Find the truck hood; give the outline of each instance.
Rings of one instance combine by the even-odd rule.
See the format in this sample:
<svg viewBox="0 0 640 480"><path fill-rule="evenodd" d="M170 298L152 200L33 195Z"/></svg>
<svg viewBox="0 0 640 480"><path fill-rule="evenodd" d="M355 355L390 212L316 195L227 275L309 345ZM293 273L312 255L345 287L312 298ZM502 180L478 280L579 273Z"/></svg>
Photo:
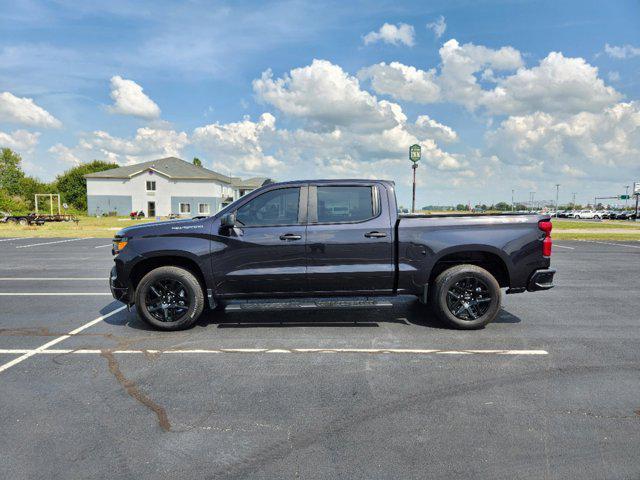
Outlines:
<svg viewBox="0 0 640 480"><path fill-rule="evenodd" d="M133 238L142 236L164 234L174 232L194 230L203 229L206 218L202 218L179 220L171 220L148 223L127 227L120 230L116 233L116 236Z"/></svg>

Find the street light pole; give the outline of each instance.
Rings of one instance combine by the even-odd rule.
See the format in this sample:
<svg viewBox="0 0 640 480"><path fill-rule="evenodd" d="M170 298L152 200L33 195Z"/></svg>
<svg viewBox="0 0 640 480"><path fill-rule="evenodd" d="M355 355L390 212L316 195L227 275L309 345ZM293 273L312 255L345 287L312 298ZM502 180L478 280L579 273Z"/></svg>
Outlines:
<svg viewBox="0 0 640 480"><path fill-rule="evenodd" d="M515 191L516 190L512 189L512 213L515 210L514 205L514 195Z"/></svg>
<svg viewBox="0 0 640 480"><path fill-rule="evenodd" d="M413 177L412 198L412 213L415 213L415 207L416 187L416 171L418 166L417 162L412 165L413 173Z"/></svg>
<svg viewBox="0 0 640 480"><path fill-rule="evenodd" d="M559 200L559 190L560 184L556 184L556 207L555 209L556 213L556 217L558 216Z"/></svg>
<svg viewBox="0 0 640 480"><path fill-rule="evenodd" d="M576 199L576 194L574 191L572 194L573 199L572 202L572 209L574 209L575 211Z"/></svg>

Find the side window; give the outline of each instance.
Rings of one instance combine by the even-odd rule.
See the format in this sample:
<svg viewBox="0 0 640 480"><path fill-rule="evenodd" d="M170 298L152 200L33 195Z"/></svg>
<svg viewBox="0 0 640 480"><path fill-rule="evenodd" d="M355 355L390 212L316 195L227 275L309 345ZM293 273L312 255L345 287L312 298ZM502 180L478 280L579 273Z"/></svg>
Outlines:
<svg viewBox="0 0 640 480"><path fill-rule="evenodd" d="M236 220L244 226L266 226L289 225L298 224L298 215L300 187L279 189L266 192L253 199L238 209L236 213Z"/></svg>
<svg viewBox="0 0 640 480"><path fill-rule="evenodd" d="M374 217L378 207L373 203L372 186L318 186L317 191L317 219L319 223L357 222L366 220Z"/></svg>

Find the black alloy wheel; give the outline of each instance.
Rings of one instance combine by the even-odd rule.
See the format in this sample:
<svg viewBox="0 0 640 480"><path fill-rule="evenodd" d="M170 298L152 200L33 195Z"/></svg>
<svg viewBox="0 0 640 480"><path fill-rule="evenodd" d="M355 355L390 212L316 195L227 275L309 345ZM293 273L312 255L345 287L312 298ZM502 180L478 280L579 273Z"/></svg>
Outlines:
<svg viewBox="0 0 640 480"><path fill-rule="evenodd" d="M153 327L162 330L178 330L191 327L198 319L204 310L204 294L203 287L193 272L182 267L174 266L163 266L150 271L141 279L135 289L134 300L139 317Z"/></svg>
<svg viewBox="0 0 640 480"><path fill-rule="evenodd" d="M180 281L173 278L161 278L149 285L145 297L145 307L150 314L157 320L161 322L173 322L177 321L189 311L190 301L187 288Z"/></svg>
<svg viewBox="0 0 640 480"><path fill-rule="evenodd" d="M475 320L485 315L489 308L492 299L487 285L478 278L474 277L466 277L451 285L447 293L447 298L446 302L449 310L455 317L461 320L470 321Z"/></svg>
<svg viewBox="0 0 640 480"><path fill-rule="evenodd" d="M495 319L500 311L501 301L500 285L494 276L487 270L477 265L469 264L460 264L446 269L438 275L429 290L429 305L438 318L450 326L460 329L477 329L483 327Z"/></svg>

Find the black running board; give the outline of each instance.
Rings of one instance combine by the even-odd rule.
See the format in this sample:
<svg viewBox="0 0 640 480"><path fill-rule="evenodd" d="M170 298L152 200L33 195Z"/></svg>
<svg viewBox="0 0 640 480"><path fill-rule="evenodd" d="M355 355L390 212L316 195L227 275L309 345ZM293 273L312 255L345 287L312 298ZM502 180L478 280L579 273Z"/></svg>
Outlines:
<svg viewBox="0 0 640 480"><path fill-rule="evenodd" d="M350 299L340 300L314 299L299 299L297 300L269 301L257 301L253 300L228 302L225 308L226 312L268 311L281 310L297 310L332 309L376 308L390 308L394 306L390 301L384 300L369 299L361 300Z"/></svg>

